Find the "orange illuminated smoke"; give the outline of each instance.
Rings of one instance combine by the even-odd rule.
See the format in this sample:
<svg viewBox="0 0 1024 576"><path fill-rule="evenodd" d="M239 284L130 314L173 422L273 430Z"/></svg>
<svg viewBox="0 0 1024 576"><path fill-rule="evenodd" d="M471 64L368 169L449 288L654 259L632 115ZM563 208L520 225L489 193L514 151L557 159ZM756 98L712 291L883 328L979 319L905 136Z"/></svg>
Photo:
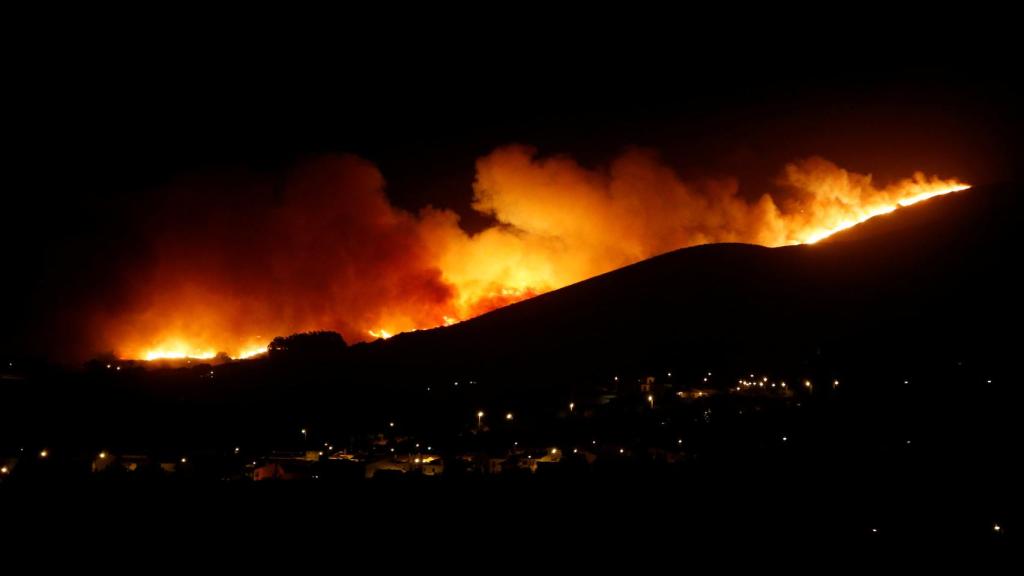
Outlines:
<svg viewBox="0 0 1024 576"><path fill-rule="evenodd" d="M633 149L603 166L586 168L567 156L541 156L531 148L510 145L477 160L473 208L497 223L474 234L466 233L454 211L428 207L415 214L392 206L385 193L385 181L374 165L353 156L327 157L296 167L278 188L255 183L245 200L200 211L181 198L220 198L196 184L165 195L174 199L152 223L153 259L125 273L122 292L129 296L117 311L97 313L92 341L126 359L210 359L222 354L239 359L261 354L274 336L312 330L337 330L350 342L385 339L401 332L450 325L480 314L672 250L705 243L736 242L773 246L814 243L875 216L937 196L968 188L962 181L918 175L879 185L871 176L847 171L822 158L808 158L786 165L770 193L755 194L734 179L684 181L652 151Z"/></svg>
<svg viewBox="0 0 1024 576"><path fill-rule="evenodd" d="M898 201L894 204L881 202L873 206L863 206L843 211L847 213L839 223L830 227L826 225L817 230L813 229L806 234L804 243L813 244L836 233L854 226L876 216L893 212L899 207L905 207L934 197L968 189L970 185L951 182L937 182L933 185L927 185L919 192L907 198Z"/></svg>

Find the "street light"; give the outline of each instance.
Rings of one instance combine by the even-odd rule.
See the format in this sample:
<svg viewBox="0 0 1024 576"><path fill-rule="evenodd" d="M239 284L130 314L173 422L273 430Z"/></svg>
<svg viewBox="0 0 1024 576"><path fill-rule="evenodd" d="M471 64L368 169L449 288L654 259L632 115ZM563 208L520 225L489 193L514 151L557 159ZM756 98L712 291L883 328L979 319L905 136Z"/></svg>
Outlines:
<svg viewBox="0 0 1024 576"><path fill-rule="evenodd" d="M655 408L654 407L654 399L653 395L648 395L647 399L650 405L651 409Z"/></svg>
<svg viewBox="0 0 1024 576"><path fill-rule="evenodd" d="M574 410L574 406L575 406L574 402L570 402L569 404L569 408L570 412L573 412Z"/></svg>
<svg viewBox="0 0 1024 576"><path fill-rule="evenodd" d="M506 414L506 420L509 421L513 420L513 414L510 412Z"/></svg>
<svg viewBox="0 0 1024 576"><path fill-rule="evenodd" d="M308 438L307 429L303 428L301 430L301 434L303 435L304 439L304 441L308 441Z"/></svg>
<svg viewBox="0 0 1024 576"><path fill-rule="evenodd" d="M482 419L484 415L484 411L479 411L477 412L478 424L478 428L482 428Z"/></svg>
<svg viewBox="0 0 1024 576"><path fill-rule="evenodd" d="M45 449L44 449L39 453L40 458L47 458L48 456L48 451Z"/></svg>

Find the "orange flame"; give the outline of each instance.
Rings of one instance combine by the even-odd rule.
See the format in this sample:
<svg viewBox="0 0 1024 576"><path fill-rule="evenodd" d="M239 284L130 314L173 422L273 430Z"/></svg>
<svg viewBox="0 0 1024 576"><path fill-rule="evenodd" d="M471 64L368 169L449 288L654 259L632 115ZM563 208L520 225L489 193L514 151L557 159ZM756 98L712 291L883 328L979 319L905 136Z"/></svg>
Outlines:
<svg viewBox="0 0 1024 576"><path fill-rule="evenodd" d="M232 210L214 211L189 234L173 228L158 238L158 257L147 271L133 274L131 284L140 286L135 299L118 313L101 317L99 340L125 358L212 358L222 351L234 359L263 354L270 339L255 334L284 335L305 330L334 329L353 340L384 339L401 332L449 325L673 249L714 242L742 242L773 246L814 243L875 216L970 187L963 182L920 175L878 187L870 176L849 172L819 157L786 165L774 194L743 195L736 180L684 182L652 152L633 149L606 166L591 170L564 156L540 157L531 148L503 147L478 161L473 207L499 223L476 234L465 233L453 211L428 208L415 215L393 207L383 193L384 181L375 167L354 157L331 158L296 171L281 201L269 193L246 204L235 221Z"/></svg>
<svg viewBox="0 0 1024 576"><path fill-rule="evenodd" d="M854 215L846 218L832 227L807 232L805 238L802 243L811 244L857 225L877 216L890 213L901 207L906 207L931 198L968 189L971 185L940 181L935 183L927 189L907 198L898 201L894 204L882 204L872 207L859 207L852 211Z"/></svg>

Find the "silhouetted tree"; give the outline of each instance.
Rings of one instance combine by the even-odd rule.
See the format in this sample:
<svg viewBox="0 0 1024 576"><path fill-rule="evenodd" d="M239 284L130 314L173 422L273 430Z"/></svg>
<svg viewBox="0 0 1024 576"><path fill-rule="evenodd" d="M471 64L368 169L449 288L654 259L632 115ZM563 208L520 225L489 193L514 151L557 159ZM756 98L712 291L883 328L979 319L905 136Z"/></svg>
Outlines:
<svg viewBox="0 0 1024 576"><path fill-rule="evenodd" d="M294 334L284 337L275 337L268 347L268 352L272 358L323 358L335 355L343 351L348 346L339 333L331 331L314 331Z"/></svg>

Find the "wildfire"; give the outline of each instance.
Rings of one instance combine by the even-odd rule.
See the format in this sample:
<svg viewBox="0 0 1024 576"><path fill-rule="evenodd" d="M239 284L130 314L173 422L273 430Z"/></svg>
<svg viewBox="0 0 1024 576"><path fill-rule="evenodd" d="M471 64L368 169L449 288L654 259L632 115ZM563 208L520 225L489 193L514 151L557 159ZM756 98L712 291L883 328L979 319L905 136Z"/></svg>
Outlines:
<svg viewBox="0 0 1024 576"><path fill-rule="evenodd" d="M191 351L175 350L157 349L147 351L143 354L142 359L149 361L169 359L211 359L215 357L217 353L208 351Z"/></svg>
<svg viewBox="0 0 1024 576"><path fill-rule="evenodd" d="M812 244L873 217L941 195L969 188L963 181L918 175L879 186L870 175L852 173L818 157L787 164L773 193L754 196L733 180L685 182L651 151L633 150L602 167L587 168L564 156L541 157L532 149L516 146L497 149L477 162L473 208L497 223L472 235L463 229L453 211L427 208L416 214L394 207L385 196L383 178L373 165L354 157L335 157L297 169L280 194L257 195L196 216L193 202L178 201L162 210L153 230L156 259L124 281L137 292L123 310L99 318L95 340L125 359L212 359L222 352L235 359L263 354L270 339L251 334L283 335L318 329L337 330L349 341L385 339L402 332L451 325L498 308L676 249L715 242L737 242L774 246ZM219 197L199 190L193 193L204 199Z"/></svg>
<svg viewBox="0 0 1024 576"><path fill-rule="evenodd" d="M261 346L263 347L258 347L241 350L235 358L240 359L246 359L251 358L262 355L267 353L267 346Z"/></svg>
<svg viewBox="0 0 1024 576"><path fill-rule="evenodd" d="M190 345L182 339L177 339L173 341L166 341L159 345L143 350L137 354L130 353L122 356L126 358L136 358L148 361L175 360L211 360L222 354L210 348L204 348ZM252 343L238 349L232 353L224 352L223 355L233 359L249 359L267 353L267 344L261 345ZM250 339L254 342L259 339Z"/></svg>
<svg viewBox="0 0 1024 576"><path fill-rule="evenodd" d="M165 360L190 359L206 360L216 357L217 352L213 350L194 347L181 340L175 341L166 341L155 347L145 350L137 357L147 361Z"/></svg>
<svg viewBox="0 0 1024 576"><path fill-rule="evenodd" d="M877 216L890 213L901 207L906 207L931 198L968 189L970 185L958 183L943 182L936 185L937 188L920 192L911 197L900 200L893 204L855 210L856 216L844 220L834 227L809 233L803 243L813 244L836 233L850 228Z"/></svg>

